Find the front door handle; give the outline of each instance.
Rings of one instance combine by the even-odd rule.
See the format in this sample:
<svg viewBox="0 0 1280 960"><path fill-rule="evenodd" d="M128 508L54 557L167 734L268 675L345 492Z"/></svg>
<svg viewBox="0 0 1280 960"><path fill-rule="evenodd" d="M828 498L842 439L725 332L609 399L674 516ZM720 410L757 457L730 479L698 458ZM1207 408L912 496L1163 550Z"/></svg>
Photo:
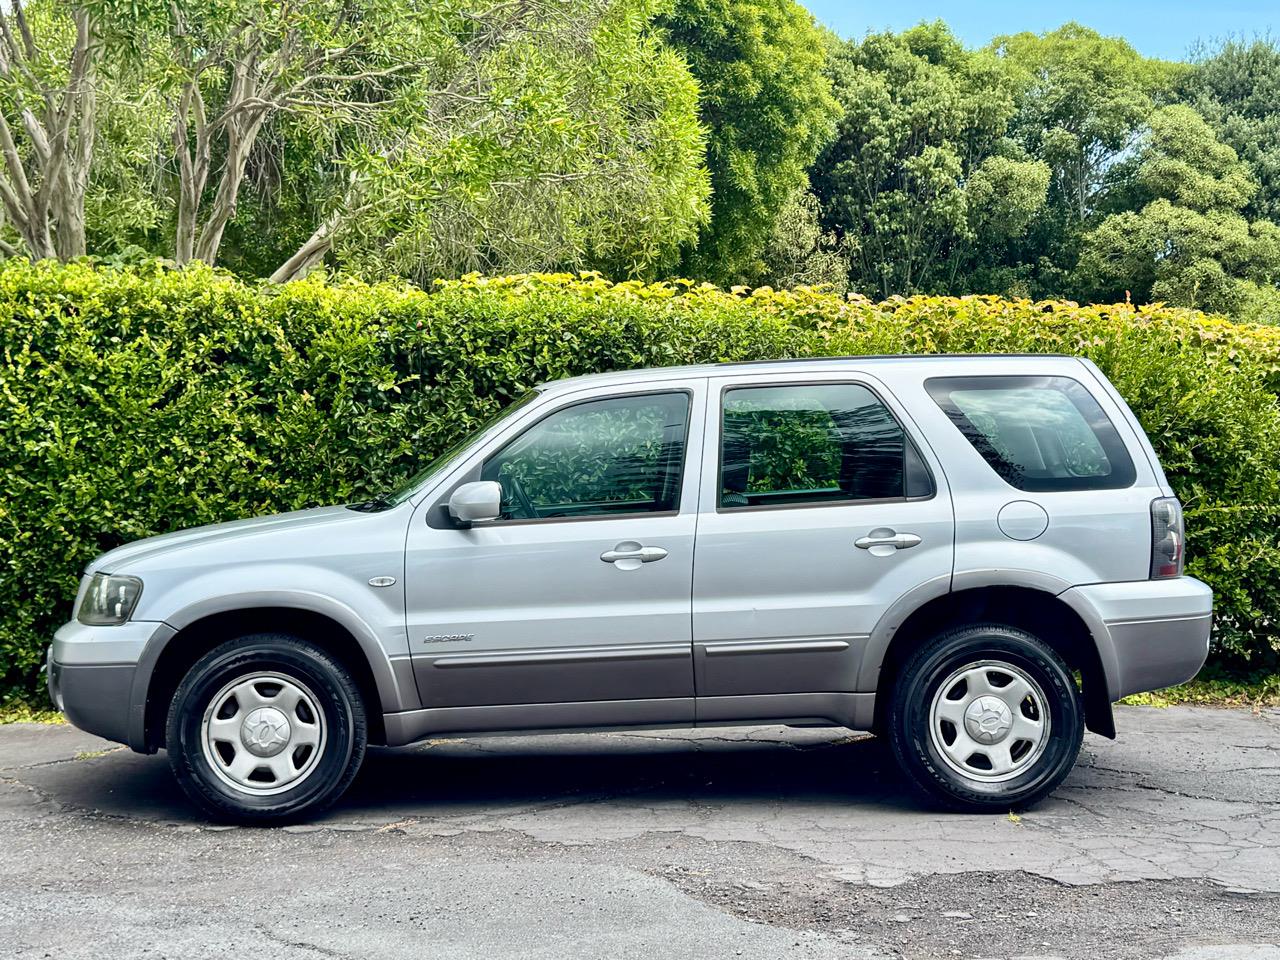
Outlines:
<svg viewBox="0 0 1280 960"><path fill-rule="evenodd" d="M888 528L879 528L856 540L854 545L859 548L870 550L876 555L888 555L889 551L906 549L916 546L922 542L921 537L911 533L900 533ZM886 548L878 550L874 548Z"/></svg>
<svg viewBox="0 0 1280 960"><path fill-rule="evenodd" d="M606 551L600 555L600 559L604 562L613 564L620 569L626 570L637 569L641 564L659 561L668 555L668 551L662 547L654 546L645 546L633 541L626 541L616 545L614 549Z"/></svg>

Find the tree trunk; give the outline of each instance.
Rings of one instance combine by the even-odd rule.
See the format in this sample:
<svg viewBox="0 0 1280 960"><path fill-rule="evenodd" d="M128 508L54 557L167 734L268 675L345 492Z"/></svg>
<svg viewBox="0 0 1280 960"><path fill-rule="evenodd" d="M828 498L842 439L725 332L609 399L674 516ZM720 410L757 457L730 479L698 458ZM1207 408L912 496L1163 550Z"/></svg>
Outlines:
<svg viewBox="0 0 1280 960"><path fill-rule="evenodd" d="M85 199L89 182L96 134L97 112L96 86L97 76L97 57L92 25L87 11L80 10L75 13L77 41L73 55L71 77L63 110L65 117L60 135L64 157L61 169L61 182L54 186L52 208L57 220L56 246L59 258L64 261L86 254Z"/></svg>
<svg viewBox="0 0 1280 960"><path fill-rule="evenodd" d="M220 177L217 193L209 217L201 231L195 254L197 258L212 266L215 262L226 227L235 214L238 196L251 150L266 116L264 111L258 113L240 129L239 121L233 121L228 134L227 154Z"/></svg>
<svg viewBox="0 0 1280 960"><path fill-rule="evenodd" d="M86 252L85 202L96 134L96 67L100 50L89 13L82 7L71 12L77 34L68 65L68 81L61 87L45 86L31 66L43 57L32 36L21 0L10 0L0 8L0 76L13 82L16 70L37 84L38 108L27 108L20 94L15 93L13 103L27 139L25 154L16 146L8 117L0 114L0 150L4 160L0 175L0 200L32 259L56 258L67 261ZM13 34L11 23L17 26L22 42Z"/></svg>
<svg viewBox="0 0 1280 960"><path fill-rule="evenodd" d="M78 203L71 202L60 203L55 240L55 256L63 262L86 255L86 227L83 202L83 194L80 194Z"/></svg>
<svg viewBox="0 0 1280 960"><path fill-rule="evenodd" d="M341 211L335 211L326 218L306 242L271 275L270 280L276 283L283 283L302 278L321 261L331 248L334 236L341 222Z"/></svg>
<svg viewBox="0 0 1280 960"><path fill-rule="evenodd" d="M174 260L181 266L194 258L200 201L207 181L210 159L208 128L203 99L196 78L185 84L177 106L173 134L174 148L179 167L179 183ZM190 142L193 135L189 125L194 122L194 143Z"/></svg>

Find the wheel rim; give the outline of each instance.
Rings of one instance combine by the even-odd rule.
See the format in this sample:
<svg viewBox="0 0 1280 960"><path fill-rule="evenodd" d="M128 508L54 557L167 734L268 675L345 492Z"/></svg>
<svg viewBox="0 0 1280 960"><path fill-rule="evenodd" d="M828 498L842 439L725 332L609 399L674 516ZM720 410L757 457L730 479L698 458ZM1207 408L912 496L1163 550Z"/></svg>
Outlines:
<svg viewBox="0 0 1280 960"><path fill-rule="evenodd" d="M314 694L300 681L282 674L264 672L242 676L225 685L211 700L202 720L201 739L205 758L217 777L236 791L266 797L296 787L314 772L326 744L326 719Z"/></svg>
<svg viewBox="0 0 1280 960"><path fill-rule="evenodd" d="M1042 754L1050 738L1050 716L1047 699L1040 685L1021 668L1003 661L984 660L965 665L955 671L937 688L929 712L929 732L931 741L944 762L964 777L985 782L1000 782L1019 776L1033 766Z"/></svg>

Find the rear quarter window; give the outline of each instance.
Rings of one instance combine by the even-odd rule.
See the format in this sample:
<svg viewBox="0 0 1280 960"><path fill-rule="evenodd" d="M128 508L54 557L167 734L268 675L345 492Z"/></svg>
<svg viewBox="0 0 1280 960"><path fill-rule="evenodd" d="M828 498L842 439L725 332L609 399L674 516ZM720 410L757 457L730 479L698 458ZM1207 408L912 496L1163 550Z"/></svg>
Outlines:
<svg viewBox="0 0 1280 960"><path fill-rule="evenodd" d="M1075 379L1053 376L936 377L925 381L926 390L967 440L1000 477L1018 490L1037 492L1115 489L1131 486L1137 478L1133 462L1116 429L1089 391Z"/></svg>

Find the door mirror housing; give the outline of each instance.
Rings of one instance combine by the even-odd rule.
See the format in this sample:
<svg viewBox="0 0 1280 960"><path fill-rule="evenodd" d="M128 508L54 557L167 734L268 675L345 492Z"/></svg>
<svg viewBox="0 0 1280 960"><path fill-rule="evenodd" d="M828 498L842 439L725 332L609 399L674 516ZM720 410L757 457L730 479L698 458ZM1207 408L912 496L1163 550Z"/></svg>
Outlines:
<svg viewBox="0 0 1280 960"><path fill-rule="evenodd" d="M500 483L491 480L465 483L453 491L448 502L448 512L458 524L467 525L496 520L501 516L502 487Z"/></svg>

